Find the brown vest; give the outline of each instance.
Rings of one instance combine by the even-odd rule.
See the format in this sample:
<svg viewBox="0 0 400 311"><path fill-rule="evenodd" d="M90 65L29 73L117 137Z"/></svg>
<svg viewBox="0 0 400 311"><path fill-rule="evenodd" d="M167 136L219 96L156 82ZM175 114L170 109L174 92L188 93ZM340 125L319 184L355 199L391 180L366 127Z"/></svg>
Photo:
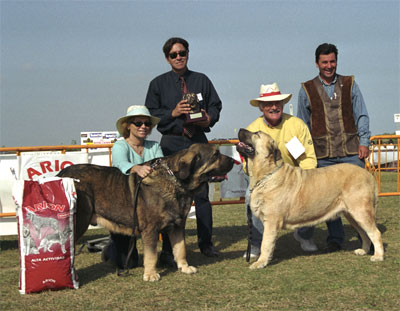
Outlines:
<svg viewBox="0 0 400 311"><path fill-rule="evenodd" d="M353 114L352 101L352 89L354 81L354 76L338 76L334 91L336 95L333 99L328 97L318 76L312 80L306 82L302 84L306 92L310 105L310 123L312 136L317 159L332 157L341 157L358 154L359 138Z"/></svg>

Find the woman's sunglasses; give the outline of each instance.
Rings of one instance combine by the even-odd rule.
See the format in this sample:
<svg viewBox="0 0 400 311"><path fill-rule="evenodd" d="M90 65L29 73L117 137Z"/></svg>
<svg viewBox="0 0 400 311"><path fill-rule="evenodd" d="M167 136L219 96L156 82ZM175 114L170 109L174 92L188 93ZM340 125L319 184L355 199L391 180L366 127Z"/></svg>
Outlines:
<svg viewBox="0 0 400 311"><path fill-rule="evenodd" d="M171 59L175 59L178 55L181 57L186 57L187 55L187 51L182 51L178 52L170 53L169 56Z"/></svg>
<svg viewBox="0 0 400 311"><path fill-rule="evenodd" d="M135 125L135 126L139 128L140 127L144 124L147 127L151 127L152 123L153 122L147 121L144 122L140 121L131 121L130 123Z"/></svg>

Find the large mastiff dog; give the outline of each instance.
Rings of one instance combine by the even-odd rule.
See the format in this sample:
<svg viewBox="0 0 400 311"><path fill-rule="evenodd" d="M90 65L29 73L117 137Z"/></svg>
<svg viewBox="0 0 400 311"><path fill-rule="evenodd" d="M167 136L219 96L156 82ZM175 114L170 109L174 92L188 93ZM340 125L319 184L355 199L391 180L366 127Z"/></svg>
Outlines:
<svg viewBox="0 0 400 311"><path fill-rule="evenodd" d="M174 257L178 267L183 273L191 274L197 271L195 267L187 265L184 232L187 215L190 209L194 193L207 183L213 177L223 175L230 171L233 165L233 161L230 157L220 154L216 146L205 144L194 144L189 148L170 156L148 162L154 167L152 173L142 180L138 194L137 209L137 224L135 234L141 234L144 250L144 273L143 280L148 281L157 281L161 277L156 271L158 237L160 232L167 232L172 243ZM76 240L82 236L90 224L94 225L99 224L111 231L128 235L132 234L133 220L133 200L138 178L136 174L124 175L116 168L86 164L80 164L71 166L61 171L57 176L64 177L70 177L78 180L75 184L77 192Z"/></svg>
<svg viewBox="0 0 400 311"><path fill-rule="evenodd" d="M250 178L250 207L253 213L263 222L264 228L261 249L261 254L257 261L250 266L251 269L262 268L267 265L272 256L278 231L282 229L291 229L304 226L311 226L333 218L340 214L344 215L361 236L362 240L362 248L355 250L355 254L364 255L369 252L371 240L376 250L370 261L382 261L384 256L381 234L377 228L375 218L378 194L376 182L373 176L365 170L357 166L349 164L340 164L328 167L309 170L303 170L283 162L278 146L270 136L262 132L253 133L241 128L239 132L239 143L236 149L248 159L248 170Z"/></svg>

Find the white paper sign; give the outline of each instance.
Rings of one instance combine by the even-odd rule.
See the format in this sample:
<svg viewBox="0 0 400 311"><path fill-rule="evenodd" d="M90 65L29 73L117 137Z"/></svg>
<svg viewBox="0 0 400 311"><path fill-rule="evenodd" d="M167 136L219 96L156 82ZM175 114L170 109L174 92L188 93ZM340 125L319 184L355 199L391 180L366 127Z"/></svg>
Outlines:
<svg viewBox="0 0 400 311"><path fill-rule="evenodd" d="M287 144L286 142L286 147L295 160L305 152L305 148L304 147L295 135Z"/></svg>

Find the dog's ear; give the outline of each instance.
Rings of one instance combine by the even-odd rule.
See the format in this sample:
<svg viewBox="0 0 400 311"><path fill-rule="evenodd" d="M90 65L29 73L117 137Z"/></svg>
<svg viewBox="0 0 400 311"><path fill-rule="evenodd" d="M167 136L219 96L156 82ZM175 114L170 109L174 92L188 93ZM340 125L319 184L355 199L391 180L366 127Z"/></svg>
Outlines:
<svg viewBox="0 0 400 311"><path fill-rule="evenodd" d="M179 179L184 180L188 178L191 174L193 165L196 155L195 153L189 151L179 160L178 165L179 169L178 174Z"/></svg>
<svg viewBox="0 0 400 311"><path fill-rule="evenodd" d="M275 163L280 160L282 160L281 152L280 151L278 147L276 145L276 148L274 148L274 152L273 153L274 157L274 161Z"/></svg>
<svg viewBox="0 0 400 311"><path fill-rule="evenodd" d="M276 145L275 141L271 141L273 142L270 145L269 143L268 150L269 154L272 154L275 163L276 165L276 162L282 159L281 153L279 149L277 143Z"/></svg>

